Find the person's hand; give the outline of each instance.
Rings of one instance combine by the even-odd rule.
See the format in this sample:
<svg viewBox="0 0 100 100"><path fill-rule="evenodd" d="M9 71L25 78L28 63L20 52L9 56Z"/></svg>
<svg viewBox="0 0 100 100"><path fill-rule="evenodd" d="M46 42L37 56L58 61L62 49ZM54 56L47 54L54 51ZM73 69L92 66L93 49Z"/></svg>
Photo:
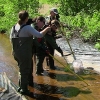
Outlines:
<svg viewBox="0 0 100 100"><path fill-rule="evenodd" d="M51 31L51 27L49 26L45 28L48 30L46 31L50 32Z"/></svg>
<svg viewBox="0 0 100 100"><path fill-rule="evenodd" d="M47 27L40 32L44 35L51 31L51 27L49 26Z"/></svg>

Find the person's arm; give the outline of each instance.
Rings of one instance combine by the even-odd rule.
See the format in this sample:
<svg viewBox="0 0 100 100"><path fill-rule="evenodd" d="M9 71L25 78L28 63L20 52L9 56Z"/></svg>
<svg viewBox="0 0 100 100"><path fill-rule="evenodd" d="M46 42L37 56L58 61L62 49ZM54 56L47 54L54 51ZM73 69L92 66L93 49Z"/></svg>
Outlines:
<svg viewBox="0 0 100 100"><path fill-rule="evenodd" d="M51 30L51 26L50 28L49 26L44 29L45 30L40 31L40 33L44 35Z"/></svg>
<svg viewBox="0 0 100 100"><path fill-rule="evenodd" d="M50 27L46 27L45 29L40 32L37 31L37 30L30 26L26 27L29 29L29 33L36 37L40 38L44 36L47 32L51 30L51 28Z"/></svg>

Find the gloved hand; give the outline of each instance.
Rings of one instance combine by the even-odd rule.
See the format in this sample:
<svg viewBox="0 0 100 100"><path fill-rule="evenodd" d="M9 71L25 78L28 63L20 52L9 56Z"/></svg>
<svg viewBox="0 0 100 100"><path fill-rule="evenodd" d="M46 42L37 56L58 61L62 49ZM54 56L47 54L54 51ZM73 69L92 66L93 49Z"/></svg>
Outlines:
<svg viewBox="0 0 100 100"><path fill-rule="evenodd" d="M59 46L56 50L60 53L61 53L62 57L63 56L63 52L61 48Z"/></svg>

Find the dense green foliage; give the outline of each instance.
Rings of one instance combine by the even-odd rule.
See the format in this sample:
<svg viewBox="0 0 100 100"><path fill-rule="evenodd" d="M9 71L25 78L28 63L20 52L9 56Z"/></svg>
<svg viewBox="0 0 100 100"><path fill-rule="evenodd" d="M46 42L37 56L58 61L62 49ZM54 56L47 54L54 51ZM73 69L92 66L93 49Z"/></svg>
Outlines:
<svg viewBox="0 0 100 100"><path fill-rule="evenodd" d="M99 51L100 49L100 42L97 42L95 45L95 49L96 47Z"/></svg>
<svg viewBox="0 0 100 100"><path fill-rule="evenodd" d="M22 1L18 0L0 0L0 30L8 30L12 27L11 26L15 24L17 20L17 15L19 11L25 9L23 10L28 10L29 14L30 12L30 17L34 17L38 13L38 9L41 4L45 3L55 5L58 9L60 14L60 18L61 22L62 22L68 25L70 28L69 30L64 29L68 37L74 34L76 30L79 32L80 38L81 36L83 40L87 41L96 42L98 44L100 37L100 0L20 0ZM96 49L98 46L97 44Z"/></svg>
<svg viewBox="0 0 100 100"><path fill-rule="evenodd" d="M81 12L84 12L88 14L91 14L95 11L93 10L98 10L99 12L100 8L100 0L47 0L45 1L49 1L47 2L53 4L58 4L60 11L62 14L67 16L70 15L74 15L74 17L77 13ZM46 0L39 0L42 1L40 2L44 1Z"/></svg>
<svg viewBox="0 0 100 100"><path fill-rule="evenodd" d="M79 29L77 30L81 31L81 34L79 34L83 37L85 38L83 39L93 42L97 41L100 35L100 12L96 11L91 15L88 15L82 12L76 14L78 15L74 16L66 16L66 18L63 16L61 16L61 20L67 24L69 25L67 26L72 26L72 30Z"/></svg>
<svg viewBox="0 0 100 100"><path fill-rule="evenodd" d="M18 12L21 10L26 10L30 13L30 17L36 16L34 15L37 13L38 13L39 4L39 0L0 0L0 31L3 30L7 30L8 31L12 26L13 25L17 22L18 18L17 19L18 15Z"/></svg>
<svg viewBox="0 0 100 100"><path fill-rule="evenodd" d="M92 14L94 11L95 10L100 10L100 0L59 0L60 4L60 9L63 13L65 15L75 15L80 12L82 11L88 14Z"/></svg>
<svg viewBox="0 0 100 100"><path fill-rule="evenodd" d="M55 3L58 2L58 6L61 17L61 21L65 23L66 24L71 27L70 30L66 29L65 30L67 36L70 36L76 33L80 33L78 34L84 41L95 42L93 43L97 42L96 43L95 47L99 49L100 49L100 41L99 43L100 37L100 0L52 0L51 3ZM49 0L48 0L49 2L51 1Z"/></svg>

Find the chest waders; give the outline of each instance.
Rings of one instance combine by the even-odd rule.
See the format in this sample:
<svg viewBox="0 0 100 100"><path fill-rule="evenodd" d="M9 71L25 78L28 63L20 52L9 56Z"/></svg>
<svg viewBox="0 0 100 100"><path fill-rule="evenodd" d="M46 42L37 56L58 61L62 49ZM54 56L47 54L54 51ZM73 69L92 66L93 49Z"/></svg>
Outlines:
<svg viewBox="0 0 100 100"><path fill-rule="evenodd" d="M52 47L54 49L58 48L58 46L55 39L53 39L55 38L50 35L46 34L45 37L45 38L48 44L49 43Z"/></svg>
<svg viewBox="0 0 100 100"><path fill-rule="evenodd" d="M58 47L54 38L55 37L53 37L50 35L46 34L45 37L47 46L48 46L50 54L53 56L54 56L54 49L56 49ZM54 63L54 59L53 58L49 56L49 63L50 69L55 69L54 66L55 68Z"/></svg>
<svg viewBox="0 0 100 100"><path fill-rule="evenodd" d="M28 89L28 77L30 72L32 60L32 49L33 37L20 37L16 38L12 38L13 53L15 58L16 58L19 65L19 69L21 77L20 80L20 85L19 83L20 88L24 91L27 91Z"/></svg>
<svg viewBox="0 0 100 100"><path fill-rule="evenodd" d="M42 47L45 47L45 42L44 37L39 39L38 37L38 41L41 47L38 47L37 50L37 56L36 69L36 73L37 75L41 75L41 72L42 74L44 70L43 67L43 62L46 56L46 54L45 50L42 49ZM39 40L40 40L40 41L39 42Z"/></svg>

